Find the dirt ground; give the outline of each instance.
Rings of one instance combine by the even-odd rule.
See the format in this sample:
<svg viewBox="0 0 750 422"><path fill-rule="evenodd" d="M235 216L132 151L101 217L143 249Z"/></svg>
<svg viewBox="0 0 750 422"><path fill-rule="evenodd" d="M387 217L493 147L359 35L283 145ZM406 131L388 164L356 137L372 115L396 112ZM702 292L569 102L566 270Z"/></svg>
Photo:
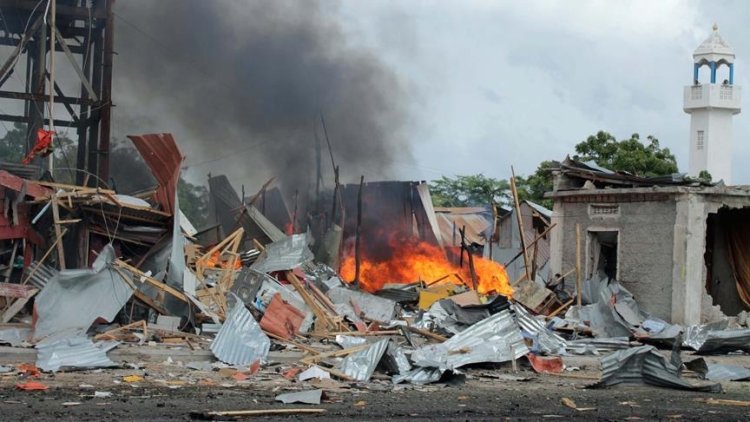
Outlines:
<svg viewBox="0 0 750 422"><path fill-rule="evenodd" d="M580 420L750 420L750 407L710 403L709 399L732 400L750 400L750 382L723 382L725 392L720 394L697 393L646 386L624 386L603 390L582 389L599 377L595 359L579 359L575 362L567 361L567 366L577 365L581 370L567 371L562 375L539 375L522 366L515 374L506 366L498 368L474 368L443 383L423 386L402 385L394 386L386 379L360 384L328 380L299 382L280 375L292 365L279 364L267 367L243 380L231 369L196 371L177 364L149 364L141 367L43 374L37 380L51 387L46 391L18 391L14 385L27 380L19 373L4 374L0 379L0 411L4 420L191 420L191 412L231 410L298 408L326 409L325 413L318 415L291 415L286 417L295 419L315 417L322 420L346 419L377 420L435 419L470 420L534 420L562 418ZM326 396L321 405L283 404L274 400L279 393L322 388ZM570 399L579 410L565 406L562 399ZM141 376L133 383L125 381L126 376ZM698 382L691 373L685 373L686 378Z"/></svg>

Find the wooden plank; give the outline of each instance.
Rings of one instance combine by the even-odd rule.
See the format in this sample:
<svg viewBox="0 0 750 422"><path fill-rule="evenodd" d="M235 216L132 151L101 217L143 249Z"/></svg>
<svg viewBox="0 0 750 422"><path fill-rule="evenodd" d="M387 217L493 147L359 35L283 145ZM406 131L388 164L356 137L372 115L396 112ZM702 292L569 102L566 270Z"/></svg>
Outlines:
<svg viewBox="0 0 750 422"><path fill-rule="evenodd" d="M62 231L61 226L59 222L60 221L58 201L56 195L52 197L52 207L54 227L56 238L62 237ZM66 268L65 261L64 250L63 246L61 242L57 242L57 249L58 263L61 271Z"/></svg>
<svg viewBox="0 0 750 422"><path fill-rule="evenodd" d="M38 292L38 289L33 289L33 293L29 296L24 298L20 298L14 301L12 305L4 312L1 319L2 323L6 323L10 321L26 304L31 298L35 294Z"/></svg>
<svg viewBox="0 0 750 422"><path fill-rule="evenodd" d="M301 359L301 363L309 364L317 362L330 357L335 357L346 356L350 354L364 350L370 347L370 344L361 345L345 349L322 353L317 354L317 355Z"/></svg>
<svg viewBox="0 0 750 422"><path fill-rule="evenodd" d="M113 339L117 338L116 335L120 334L125 331L135 329L140 329L144 332L144 336L148 336L148 330L146 322L144 320L140 320L120 327L109 330L99 334L94 337L95 340L108 339Z"/></svg>
<svg viewBox="0 0 750 422"><path fill-rule="evenodd" d="M577 306L580 308L582 305L582 285L581 262L581 248L580 229L580 225L578 222L576 225L576 279L577 301Z"/></svg>
<svg viewBox="0 0 750 422"><path fill-rule="evenodd" d="M517 220L519 231L519 235L521 243L521 247L523 252L525 271L527 279L532 280L530 271L529 266L529 260L526 242L525 238L523 220L518 197L516 184L515 182L516 178L514 170L511 165L512 176L511 181L511 189L517 216Z"/></svg>
<svg viewBox="0 0 750 422"><path fill-rule="evenodd" d="M292 340L286 339L265 330L263 330L266 335L280 342L292 345L312 354L316 355L320 353L318 350Z"/></svg>
<svg viewBox="0 0 750 422"><path fill-rule="evenodd" d="M576 299L571 299L565 303L555 310L548 315L545 317L549 319L553 318L572 304L575 300Z"/></svg>
<svg viewBox="0 0 750 422"><path fill-rule="evenodd" d="M0 296L15 298L25 298L27 299L34 295L33 290L38 290L32 287L14 283L10 283L0 282Z"/></svg>
<svg viewBox="0 0 750 422"><path fill-rule="evenodd" d="M189 304L189 299L181 292L170 286L165 283L161 282L150 277L138 269L118 259L114 263L115 265L132 273L138 277L144 282L146 282L159 289ZM123 278L127 278L122 274L120 273Z"/></svg>
<svg viewBox="0 0 750 422"><path fill-rule="evenodd" d="M136 298L147 305L155 310L159 313L163 315L167 315L170 313L162 305L158 303L153 299L144 293L137 289L135 289L133 293Z"/></svg>
<svg viewBox="0 0 750 422"><path fill-rule="evenodd" d="M91 84L84 74L78 63L75 59L63 37L60 33L58 28L55 25L54 31L57 36L57 39L66 56L72 65L72 66L79 77L89 96L94 102L99 100Z"/></svg>
<svg viewBox="0 0 750 422"><path fill-rule="evenodd" d="M326 412L326 409L306 408L275 408L273 409L239 410L237 411L214 411L202 413L198 412L192 412L202 416L204 415L212 419L211 417L227 417L258 416L288 415L299 414L321 414Z"/></svg>
<svg viewBox="0 0 750 422"><path fill-rule="evenodd" d="M333 328L335 326L325 313L325 311L320 308L314 299L304 287L301 282L292 271L286 271L287 279L297 291L315 315L319 323L324 323L327 328Z"/></svg>

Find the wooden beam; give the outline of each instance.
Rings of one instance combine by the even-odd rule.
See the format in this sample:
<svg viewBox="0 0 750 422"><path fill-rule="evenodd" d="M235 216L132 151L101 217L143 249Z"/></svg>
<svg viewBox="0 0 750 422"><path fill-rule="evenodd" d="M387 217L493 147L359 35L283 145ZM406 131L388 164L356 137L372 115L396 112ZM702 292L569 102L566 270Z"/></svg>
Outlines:
<svg viewBox="0 0 750 422"><path fill-rule="evenodd" d="M577 301L577 306L580 308L582 305L582 285L581 262L581 249L580 228L580 224L576 223L576 279Z"/></svg>
<svg viewBox="0 0 750 422"><path fill-rule="evenodd" d="M79 77L88 94L95 102L99 100L91 84L88 80L84 74L82 70L76 61L66 42L60 33L59 29L55 25L54 31L57 36L57 39L60 45L75 71Z"/></svg>
<svg viewBox="0 0 750 422"><path fill-rule="evenodd" d="M118 259L114 261L115 266L119 267L132 273L140 278L144 282L146 282L163 291L189 304L189 299L181 292L170 286L165 283L159 281L148 276L140 270ZM122 277L128 279L124 275L120 273Z"/></svg>
<svg viewBox="0 0 750 422"><path fill-rule="evenodd" d="M521 247L523 252L524 263L526 276L528 280L533 280L531 277L531 273L529 267L530 264L528 254L525 238L523 221L517 192L515 171L511 165L512 178L511 179L511 189L516 212L519 231L519 235L521 243Z"/></svg>
<svg viewBox="0 0 750 422"><path fill-rule="evenodd" d="M51 203L52 208L54 228L56 238L62 238L62 231L60 223L59 207L58 203L58 199L56 195L51 198L52 204ZM56 242L57 249L58 263L61 271L66 269L64 251L63 247L62 242Z"/></svg>

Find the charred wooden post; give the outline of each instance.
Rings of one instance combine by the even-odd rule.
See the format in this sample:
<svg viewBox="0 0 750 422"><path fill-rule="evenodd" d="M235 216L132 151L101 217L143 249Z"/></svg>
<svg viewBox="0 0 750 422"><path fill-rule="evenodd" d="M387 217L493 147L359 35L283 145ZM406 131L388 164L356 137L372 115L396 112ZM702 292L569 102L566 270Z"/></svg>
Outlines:
<svg viewBox="0 0 750 422"><path fill-rule="evenodd" d="M298 189L295 190L294 201L294 206L291 224L291 233L289 234L293 234L296 233L296 229L298 209L298 205L299 193Z"/></svg>
<svg viewBox="0 0 750 422"><path fill-rule="evenodd" d="M362 206L362 194L364 181L364 177L362 174L360 181L357 200L357 215L355 237L355 275L354 284L358 285L360 280L361 258L361 247L360 243L361 239Z"/></svg>
<svg viewBox="0 0 750 422"><path fill-rule="evenodd" d="M530 261L528 254L528 247L526 243L524 226L521 211L517 190L515 173L513 167L511 166L512 177L511 180L511 188L515 209L519 231L519 235L521 243L521 247L523 254L526 279L533 281L531 276Z"/></svg>
<svg viewBox="0 0 750 422"><path fill-rule="evenodd" d="M473 262L473 257L471 252L465 240L465 225L459 231L461 236L461 240L462 258L463 256L463 250L466 250L467 254L469 268L472 285L473 290L477 291L478 286L478 282Z"/></svg>

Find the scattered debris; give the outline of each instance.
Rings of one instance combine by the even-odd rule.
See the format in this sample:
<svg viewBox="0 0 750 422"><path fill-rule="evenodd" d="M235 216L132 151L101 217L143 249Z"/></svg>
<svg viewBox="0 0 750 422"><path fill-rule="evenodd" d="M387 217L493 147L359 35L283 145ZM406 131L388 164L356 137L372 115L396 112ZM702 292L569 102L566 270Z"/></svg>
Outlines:
<svg viewBox="0 0 750 422"><path fill-rule="evenodd" d="M326 409L305 409L286 408L280 409L264 409L250 410L228 411L193 412L189 415L194 419L213 420L225 420L228 418L236 418L252 416L266 416L283 415L306 414L321 414L326 412Z"/></svg>
<svg viewBox="0 0 750 422"><path fill-rule="evenodd" d="M591 388L608 387L623 383L640 383L679 389L709 392L722 392L721 384L699 385L693 385L682 379L679 373L680 368L679 355L673 354L673 360L676 356L677 361L669 361L652 346L645 345L615 352L601 359L602 371L602 377L600 381L590 386Z"/></svg>
<svg viewBox="0 0 750 422"><path fill-rule="evenodd" d="M313 366L302 372L299 374L298 379L300 381L304 381L312 379L330 379L330 373L322 369L317 366Z"/></svg>
<svg viewBox="0 0 750 422"><path fill-rule="evenodd" d="M561 399L561 403L566 407L570 408L577 411L587 411L596 410L596 408L594 407L582 408L577 406L577 404L571 399L565 397Z"/></svg>
<svg viewBox="0 0 750 422"><path fill-rule="evenodd" d="M287 393L276 396L275 400L287 404L295 403L314 404L320 404L323 397L323 390L319 389L311 390L299 392L291 393Z"/></svg>
<svg viewBox="0 0 750 422"><path fill-rule="evenodd" d="M35 381L26 381L28 382L20 383L16 384L16 388L20 390L29 391L43 391L48 390L48 386L42 383Z"/></svg>

